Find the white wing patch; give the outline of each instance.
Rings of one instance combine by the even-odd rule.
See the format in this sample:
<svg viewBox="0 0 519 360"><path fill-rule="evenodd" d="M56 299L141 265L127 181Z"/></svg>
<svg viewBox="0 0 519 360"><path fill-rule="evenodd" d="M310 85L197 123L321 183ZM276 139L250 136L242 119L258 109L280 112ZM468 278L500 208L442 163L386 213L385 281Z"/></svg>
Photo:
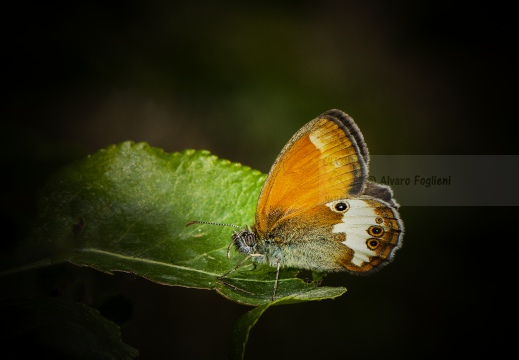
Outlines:
<svg viewBox="0 0 519 360"><path fill-rule="evenodd" d="M359 266L369 261L369 257L377 253L367 247L366 241L372 237L366 232L371 225L376 225L384 227L384 230L388 230L383 225L376 222L377 215L374 210L367 203L362 200L350 200L343 200L349 203L349 209L345 212L341 223L335 224L332 233L344 233L346 238L342 243L351 249L354 254L352 259L352 263ZM336 201L326 204L330 207L336 204Z"/></svg>
<svg viewBox="0 0 519 360"><path fill-rule="evenodd" d="M325 143L324 142L320 140L321 134L322 133L317 130L311 133L310 132L309 138L313 145L322 152L325 145Z"/></svg>

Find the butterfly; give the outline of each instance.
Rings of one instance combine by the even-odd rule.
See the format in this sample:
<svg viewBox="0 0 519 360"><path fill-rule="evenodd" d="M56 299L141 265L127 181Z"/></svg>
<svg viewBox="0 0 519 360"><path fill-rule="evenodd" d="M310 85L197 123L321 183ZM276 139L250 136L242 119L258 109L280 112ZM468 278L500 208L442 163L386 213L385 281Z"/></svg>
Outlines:
<svg viewBox="0 0 519 360"><path fill-rule="evenodd" d="M302 127L287 143L273 164L260 193L256 211L254 224L234 232L226 254L229 259L232 245L240 253L247 256L235 268L218 278L222 279L238 269L244 262L251 258L256 263L264 263L276 268L276 274L272 299L276 296L280 270L284 267L309 270L317 272L337 272L344 271L355 274L370 274L392 261L395 253L402 245L404 226L398 212L398 205L389 186L368 181L369 153L362 134L352 118L340 110L333 109L322 114ZM228 225L194 220L187 225L198 223Z"/></svg>

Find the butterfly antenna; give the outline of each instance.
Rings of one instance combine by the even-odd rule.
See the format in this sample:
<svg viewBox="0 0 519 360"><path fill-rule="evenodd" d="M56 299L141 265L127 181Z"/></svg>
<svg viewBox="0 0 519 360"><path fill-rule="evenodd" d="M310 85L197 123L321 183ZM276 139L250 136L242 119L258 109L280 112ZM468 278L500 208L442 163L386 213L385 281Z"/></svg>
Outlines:
<svg viewBox="0 0 519 360"><path fill-rule="evenodd" d="M232 224L225 224L213 222L199 221L192 221L188 223L187 222L186 227L195 224L205 224L210 225L225 226L238 228L242 228L240 226Z"/></svg>

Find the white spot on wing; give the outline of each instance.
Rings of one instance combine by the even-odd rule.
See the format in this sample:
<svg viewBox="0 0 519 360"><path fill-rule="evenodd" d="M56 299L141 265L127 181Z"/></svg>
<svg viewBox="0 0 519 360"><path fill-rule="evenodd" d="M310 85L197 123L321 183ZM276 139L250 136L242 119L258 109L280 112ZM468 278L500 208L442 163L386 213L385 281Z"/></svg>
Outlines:
<svg viewBox="0 0 519 360"><path fill-rule="evenodd" d="M326 145L319 139L320 133L317 131L315 132L310 133L309 138L313 145L322 152L322 148Z"/></svg>
<svg viewBox="0 0 519 360"><path fill-rule="evenodd" d="M369 257L375 255L375 251L369 249L366 245L366 241L370 237L367 232L368 226L377 224L375 220L378 217L373 208L369 207L367 203L362 200L347 200L350 206L349 210L345 212L341 222L335 225L332 232L335 233L344 233L347 239L341 243L352 249L353 253L352 263L360 267L364 263L369 261ZM337 202L333 202L326 205L331 206Z"/></svg>

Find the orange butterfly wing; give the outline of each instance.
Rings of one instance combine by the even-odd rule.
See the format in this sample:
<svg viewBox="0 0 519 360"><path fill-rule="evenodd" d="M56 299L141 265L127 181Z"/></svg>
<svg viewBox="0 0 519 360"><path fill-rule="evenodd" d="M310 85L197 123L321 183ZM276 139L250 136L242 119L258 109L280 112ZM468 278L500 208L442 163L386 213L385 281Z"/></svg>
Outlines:
<svg viewBox="0 0 519 360"><path fill-rule="evenodd" d="M264 234L275 225L276 221L291 214L302 210L310 205L315 205L362 193L367 178L369 154L361 134L353 120L347 115L339 110L330 110L308 123L296 133L282 150L272 167L260 195L256 213L256 229L260 234Z"/></svg>

